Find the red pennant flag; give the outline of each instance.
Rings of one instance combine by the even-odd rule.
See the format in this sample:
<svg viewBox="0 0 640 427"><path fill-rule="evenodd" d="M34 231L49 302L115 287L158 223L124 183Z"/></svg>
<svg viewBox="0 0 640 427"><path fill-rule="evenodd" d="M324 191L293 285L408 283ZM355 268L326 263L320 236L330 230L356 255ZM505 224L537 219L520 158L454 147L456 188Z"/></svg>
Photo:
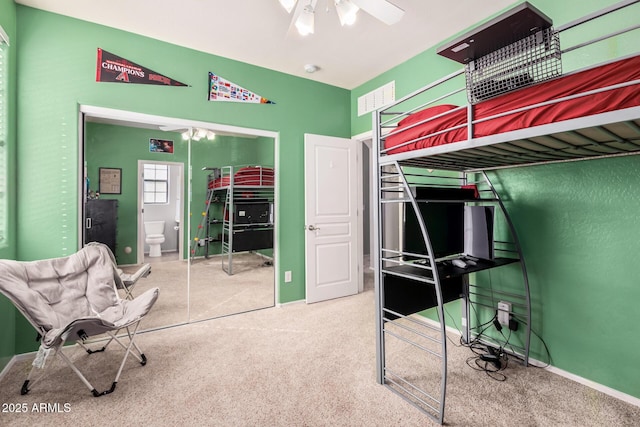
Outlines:
<svg viewBox="0 0 640 427"><path fill-rule="evenodd" d="M162 85L173 86L189 86L185 84L174 80L149 69L98 48L97 53L96 78L96 82L116 82L140 84Z"/></svg>

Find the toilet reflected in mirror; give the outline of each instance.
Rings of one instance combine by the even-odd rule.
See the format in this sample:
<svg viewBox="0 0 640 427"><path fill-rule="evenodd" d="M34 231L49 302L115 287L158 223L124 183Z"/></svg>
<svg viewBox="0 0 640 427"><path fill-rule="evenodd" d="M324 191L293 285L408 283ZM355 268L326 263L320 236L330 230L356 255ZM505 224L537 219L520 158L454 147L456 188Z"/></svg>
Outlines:
<svg viewBox="0 0 640 427"><path fill-rule="evenodd" d="M164 221L144 221L145 238L145 242L149 247L148 257L158 257L162 256L161 250L161 246L165 241L164 231L165 225Z"/></svg>

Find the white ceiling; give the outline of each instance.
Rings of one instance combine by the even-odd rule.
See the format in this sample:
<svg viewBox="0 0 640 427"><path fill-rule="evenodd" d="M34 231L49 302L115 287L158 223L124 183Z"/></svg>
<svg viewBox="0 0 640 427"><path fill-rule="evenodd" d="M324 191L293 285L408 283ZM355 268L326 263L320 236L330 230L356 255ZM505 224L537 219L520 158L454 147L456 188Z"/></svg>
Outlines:
<svg viewBox="0 0 640 427"><path fill-rule="evenodd" d="M354 26L341 28L332 0L318 0L315 16L315 34L303 37L290 27L291 16L274 0L16 0L17 3L139 34L178 45L348 89L352 89L489 16L513 4L515 0L390 0L406 12L400 22L389 27L361 10ZM320 68L315 74L309 74L304 71L304 64L314 64ZM135 63L137 58L127 58Z"/></svg>

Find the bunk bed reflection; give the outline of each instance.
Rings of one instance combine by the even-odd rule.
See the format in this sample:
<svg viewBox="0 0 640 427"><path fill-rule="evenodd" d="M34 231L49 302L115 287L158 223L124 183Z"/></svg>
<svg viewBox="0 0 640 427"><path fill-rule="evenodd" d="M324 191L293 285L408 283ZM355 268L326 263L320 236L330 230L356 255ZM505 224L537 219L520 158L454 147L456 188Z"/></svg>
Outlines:
<svg viewBox="0 0 640 427"><path fill-rule="evenodd" d="M418 90L374 113L374 131L378 152L375 161L377 209L373 220L378 224L376 236L376 286L377 380L443 424L447 381L447 354L444 304L460 298L462 311L462 339L465 343L478 339L489 346L499 346L528 364L532 320L529 281L520 242L508 212L486 171L519 166L638 154L640 149L640 55L636 52L625 57L609 58L586 69L562 74L562 55L614 37L622 37L640 28L635 24L561 50L559 37L565 31L636 4L638 0L622 2L555 29L550 18L527 3L523 3L440 48L437 53L464 64L464 68ZM491 207L495 213L489 235L495 257L469 257L466 247L442 248L440 232L445 229L445 240L465 239L459 220L444 225L432 223L437 213L426 211L424 206L449 205L459 212L464 206ZM519 283L498 287L481 271L507 267L519 271ZM483 333L494 321L518 335L522 345L513 346L503 334ZM439 372L420 372L420 357L434 358L440 364ZM434 306L437 322L425 322L414 314ZM484 48L484 40L499 40L502 44ZM468 104L460 105L459 98L465 92ZM449 211L444 217L457 217ZM442 198L437 192L449 193ZM507 38L505 28L512 32Z"/></svg>
<svg viewBox="0 0 640 427"><path fill-rule="evenodd" d="M196 255L196 247L201 244L204 248L205 257L209 257L209 248L215 242L219 242L223 270L229 275L233 275L233 257L235 253L248 252L262 253L269 260L273 257L268 251L273 249L274 209L274 171L272 167L236 165L219 168L213 168L207 179L207 198L206 207L198 232L198 237L193 241L192 256Z"/></svg>

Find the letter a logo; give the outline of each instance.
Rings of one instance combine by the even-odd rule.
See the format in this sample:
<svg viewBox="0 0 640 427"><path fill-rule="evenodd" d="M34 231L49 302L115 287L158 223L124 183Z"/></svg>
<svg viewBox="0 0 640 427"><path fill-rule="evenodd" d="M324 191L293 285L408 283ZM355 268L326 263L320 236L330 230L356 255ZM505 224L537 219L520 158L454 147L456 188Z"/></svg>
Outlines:
<svg viewBox="0 0 640 427"><path fill-rule="evenodd" d="M117 82L118 81L120 81L124 82L129 83L129 77L127 72L123 71L116 77Z"/></svg>

